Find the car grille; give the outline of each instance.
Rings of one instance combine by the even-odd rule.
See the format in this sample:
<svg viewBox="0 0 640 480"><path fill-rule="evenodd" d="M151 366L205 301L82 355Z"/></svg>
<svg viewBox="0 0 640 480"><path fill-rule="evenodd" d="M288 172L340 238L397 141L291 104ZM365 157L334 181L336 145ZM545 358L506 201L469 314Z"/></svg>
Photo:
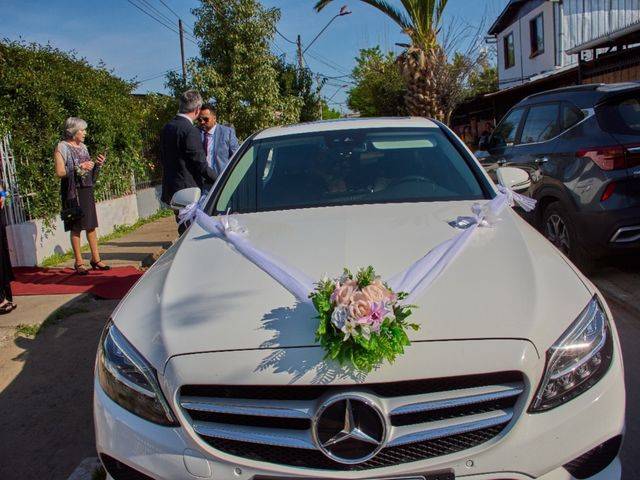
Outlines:
<svg viewBox="0 0 640 480"><path fill-rule="evenodd" d="M298 467L341 471L374 469L432 458L457 452L477 446L497 436L513 418L515 404L524 390L522 374L518 372L503 372L491 374L435 379L346 386L321 385L299 386L211 386L195 385L183 386L180 391L180 405L195 431L203 441L220 451L242 458ZM389 427L389 434L383 447L374 456L359 463L347 464L334 460L321 451L313 439L312 424L321 404L329 398L344 394L364 394L380 405Z"/></svg>

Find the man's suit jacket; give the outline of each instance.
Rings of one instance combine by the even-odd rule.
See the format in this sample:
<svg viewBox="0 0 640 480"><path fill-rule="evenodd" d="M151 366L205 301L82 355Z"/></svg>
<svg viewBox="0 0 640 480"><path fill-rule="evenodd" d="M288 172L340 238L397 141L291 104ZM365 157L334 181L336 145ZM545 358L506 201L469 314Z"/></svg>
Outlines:
<svg viewBox="0 0 640 480"><path fill-rule="evenodd" d="M163 127L160 137L160 157L163 168L162 191L162 202L169 203L174 193L182 188L197 187L202 189L205 183L213 182L216 177L215 172L208 166L199 131L186 117L177 116Z"/></svg>
<svg viewBox="0 0 640 480"><path fill-rule="evenodd" d="M214 133L214 137L213 152L215 164L215 170L217 174L221 173L239 146L234 129L225 125L217 124ZM213 182L205 178L205 185L210 188Z"/></svg>

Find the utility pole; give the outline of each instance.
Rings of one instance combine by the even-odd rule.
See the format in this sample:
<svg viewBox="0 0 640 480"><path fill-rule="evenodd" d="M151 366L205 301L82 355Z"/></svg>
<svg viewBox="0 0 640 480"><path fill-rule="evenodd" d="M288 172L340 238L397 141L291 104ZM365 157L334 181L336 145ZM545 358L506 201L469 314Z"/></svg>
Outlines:
<svg viewBox="0 0 640 480"><path fill-rule="evenodd" d="M184 43L184 39L182 21L183 20L179 19L179 31L180 41L181 53L182 69L183 83L186 87L186 71L185 62Z"/></svg>
<svg viewBox="0 0 640 480"><path fill-rule="evenodd" d="M322 100L320 95L321 87L322 89L321 80L321 75L318 73L316 73L317 90L317 94L319 109L319 119L322 120L323 118L323 109Z"/></svg>
<svg viewBox="0 0 640 480"><path fill-rule="evenodd" d="M301 74L302 70L303 72L304 66L302 47L301 37L298 33L297 38L297 42L298 58L299 70Z"/></svg>

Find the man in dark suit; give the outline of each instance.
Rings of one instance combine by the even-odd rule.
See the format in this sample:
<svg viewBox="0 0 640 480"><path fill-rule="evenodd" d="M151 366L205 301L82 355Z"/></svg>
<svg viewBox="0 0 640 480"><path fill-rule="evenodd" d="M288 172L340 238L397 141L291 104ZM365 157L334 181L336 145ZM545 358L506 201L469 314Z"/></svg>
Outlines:
<svg viewBox="0 0 640 480"><path fill-rule="evenodd" d="M210 104L205 104L201 108L198 120L202 140L204 149L206 151L207 163L215 172L216 176L221 173L239 146L234 129L217 123L217 115L215 107ZM210 189L213 183L205 179L205 188Z"/></svg>
<svg viewBox="0 0 640 480"><path fill-rule="evenodd" d="M163 127L160 137L160 157L163 168L162 191L161 200L168 204L175 192L183 188L196 187L203 188L205 183L213 183L216 177L216 173L207 163L199 131L193 124L199 114L203 101L198 91L188 90L181 95L179 101L179 113L168 123ZM179 226L178 230L180 234L187 228L183 225Z"/></svg>

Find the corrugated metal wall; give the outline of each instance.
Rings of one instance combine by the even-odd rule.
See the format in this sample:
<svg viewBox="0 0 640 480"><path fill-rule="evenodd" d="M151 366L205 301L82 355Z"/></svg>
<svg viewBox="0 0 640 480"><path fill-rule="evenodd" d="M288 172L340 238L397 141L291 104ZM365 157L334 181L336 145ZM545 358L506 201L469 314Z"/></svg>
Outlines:
<svg viewBox="0 0 640 480"><path fill-rule="evenodd" d="M565 27L565 41L564 50L568 49L640 22L640 0L563 0Z"/></svg>

